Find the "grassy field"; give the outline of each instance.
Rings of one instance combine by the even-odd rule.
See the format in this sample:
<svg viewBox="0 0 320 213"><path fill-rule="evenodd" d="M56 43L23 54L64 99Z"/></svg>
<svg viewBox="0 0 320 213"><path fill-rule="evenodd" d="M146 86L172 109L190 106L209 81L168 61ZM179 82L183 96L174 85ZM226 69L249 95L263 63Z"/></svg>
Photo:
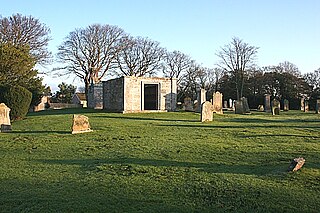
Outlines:
<svg viewBox="0 0 320 213"><path fill-rule="evenodd" d="M24 120L12 123L13 133L0 133L0 212L320 212L320 116L313 113L305 113L297 111L283 112L277 117L270 114L254 112L250 115L237 115L230 113L215 116L212 123L200 123L200 114L188 112L137 114L126 114L106 113L102 111L69 109L32 113ZM72 114L83 114L89 117L93 132L84 134L71 135ZM286 172L291 160L297 157L303 157L307 160L303 168L297 172Z"/></svg>

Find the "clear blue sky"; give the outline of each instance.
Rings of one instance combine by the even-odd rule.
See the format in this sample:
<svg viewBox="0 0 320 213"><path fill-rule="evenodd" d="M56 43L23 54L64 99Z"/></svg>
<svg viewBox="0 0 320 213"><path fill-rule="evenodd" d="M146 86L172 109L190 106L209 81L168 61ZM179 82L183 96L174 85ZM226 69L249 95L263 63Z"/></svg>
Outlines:
<svg viewBox="0 0 320 213"><path fill-rule="evenodd" d="M311 72L320 67L320 0L314 0L177 0L56 0L0 0L0 14L4 17L17 13L25 15L32 15L50 28L52 40L49 46L50 51L55 54L57 51L57 47L70 32L77 28L83 28L94 23L117 25L133 36L139 36L148 37L161 43L161 46L173 51L178 50L187 54L204 66L213 68L218 59L215 54L221 46L230 43L232 37L238 37L251 45L259 47L257 64L260 66L275 65L286 60L297 65L302 73ZM52 85L57 82L67 81L64 79L52 79L45 76L45 83Z"/></svg>

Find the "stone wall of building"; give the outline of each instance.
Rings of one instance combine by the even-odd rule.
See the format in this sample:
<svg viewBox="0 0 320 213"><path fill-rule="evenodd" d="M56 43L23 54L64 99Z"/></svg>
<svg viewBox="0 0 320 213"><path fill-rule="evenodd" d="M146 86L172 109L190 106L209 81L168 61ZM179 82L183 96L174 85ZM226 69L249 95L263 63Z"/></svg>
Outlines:
<svg viewBox="0 0 320 213"><path fill-rule="evenodd" d="M92 84L89 86L88 97L88 103L87 103L89 108L98 109L103 109L103 85L102 83L98 83L96 84Z"/></svg>
<svg viewBox="0 0 320 213"><path fill-rule="evenodd" d="M119 112L123 112L124 110L124 78L122 77L120 78L114 79L103 82L103 103L104 109L108 111Z"/></svg>

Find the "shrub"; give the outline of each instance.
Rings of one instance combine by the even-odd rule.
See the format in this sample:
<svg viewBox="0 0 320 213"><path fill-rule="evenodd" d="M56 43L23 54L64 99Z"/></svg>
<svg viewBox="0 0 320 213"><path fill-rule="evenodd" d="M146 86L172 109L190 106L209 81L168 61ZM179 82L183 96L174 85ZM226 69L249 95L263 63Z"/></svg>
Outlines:
<svg viewBox="0 0 320 213"><path fill-rule="evenodd" d="M11 109L10 113L10 117L12 120L16 120L21 119L25 117L29 109L32 97L32 93L23 87L19 86L12 86L6 85L4 86L0 86L0 102L5 104Z"/></svg>

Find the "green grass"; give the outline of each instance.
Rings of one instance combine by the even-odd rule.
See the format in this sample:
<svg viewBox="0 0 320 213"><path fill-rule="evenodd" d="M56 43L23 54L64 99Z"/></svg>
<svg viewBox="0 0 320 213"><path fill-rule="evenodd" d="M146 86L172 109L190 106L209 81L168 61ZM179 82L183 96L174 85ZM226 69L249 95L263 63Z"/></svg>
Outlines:
<svg viewBox="0 0 320 213"><path fill-rule="evenodd" d="M250 115L237 115L229 113L222 115L215 115L214 121L209 123L200 123L200 114L187 112L138 114L125 114L107 113L97 110L81 110L69 109L32 113L24 120L12 123L13 133L0 133L0 212L318 212L320 208L320 116L313 113L305 113L297 111L283 112L278 116L256 112ZM75 112L89 117L90 123L94 132L83 134L71 135L72 116ZM297 172L286 172L291 160L297 157L303 157L307 160L303 168Z"/></svg>

